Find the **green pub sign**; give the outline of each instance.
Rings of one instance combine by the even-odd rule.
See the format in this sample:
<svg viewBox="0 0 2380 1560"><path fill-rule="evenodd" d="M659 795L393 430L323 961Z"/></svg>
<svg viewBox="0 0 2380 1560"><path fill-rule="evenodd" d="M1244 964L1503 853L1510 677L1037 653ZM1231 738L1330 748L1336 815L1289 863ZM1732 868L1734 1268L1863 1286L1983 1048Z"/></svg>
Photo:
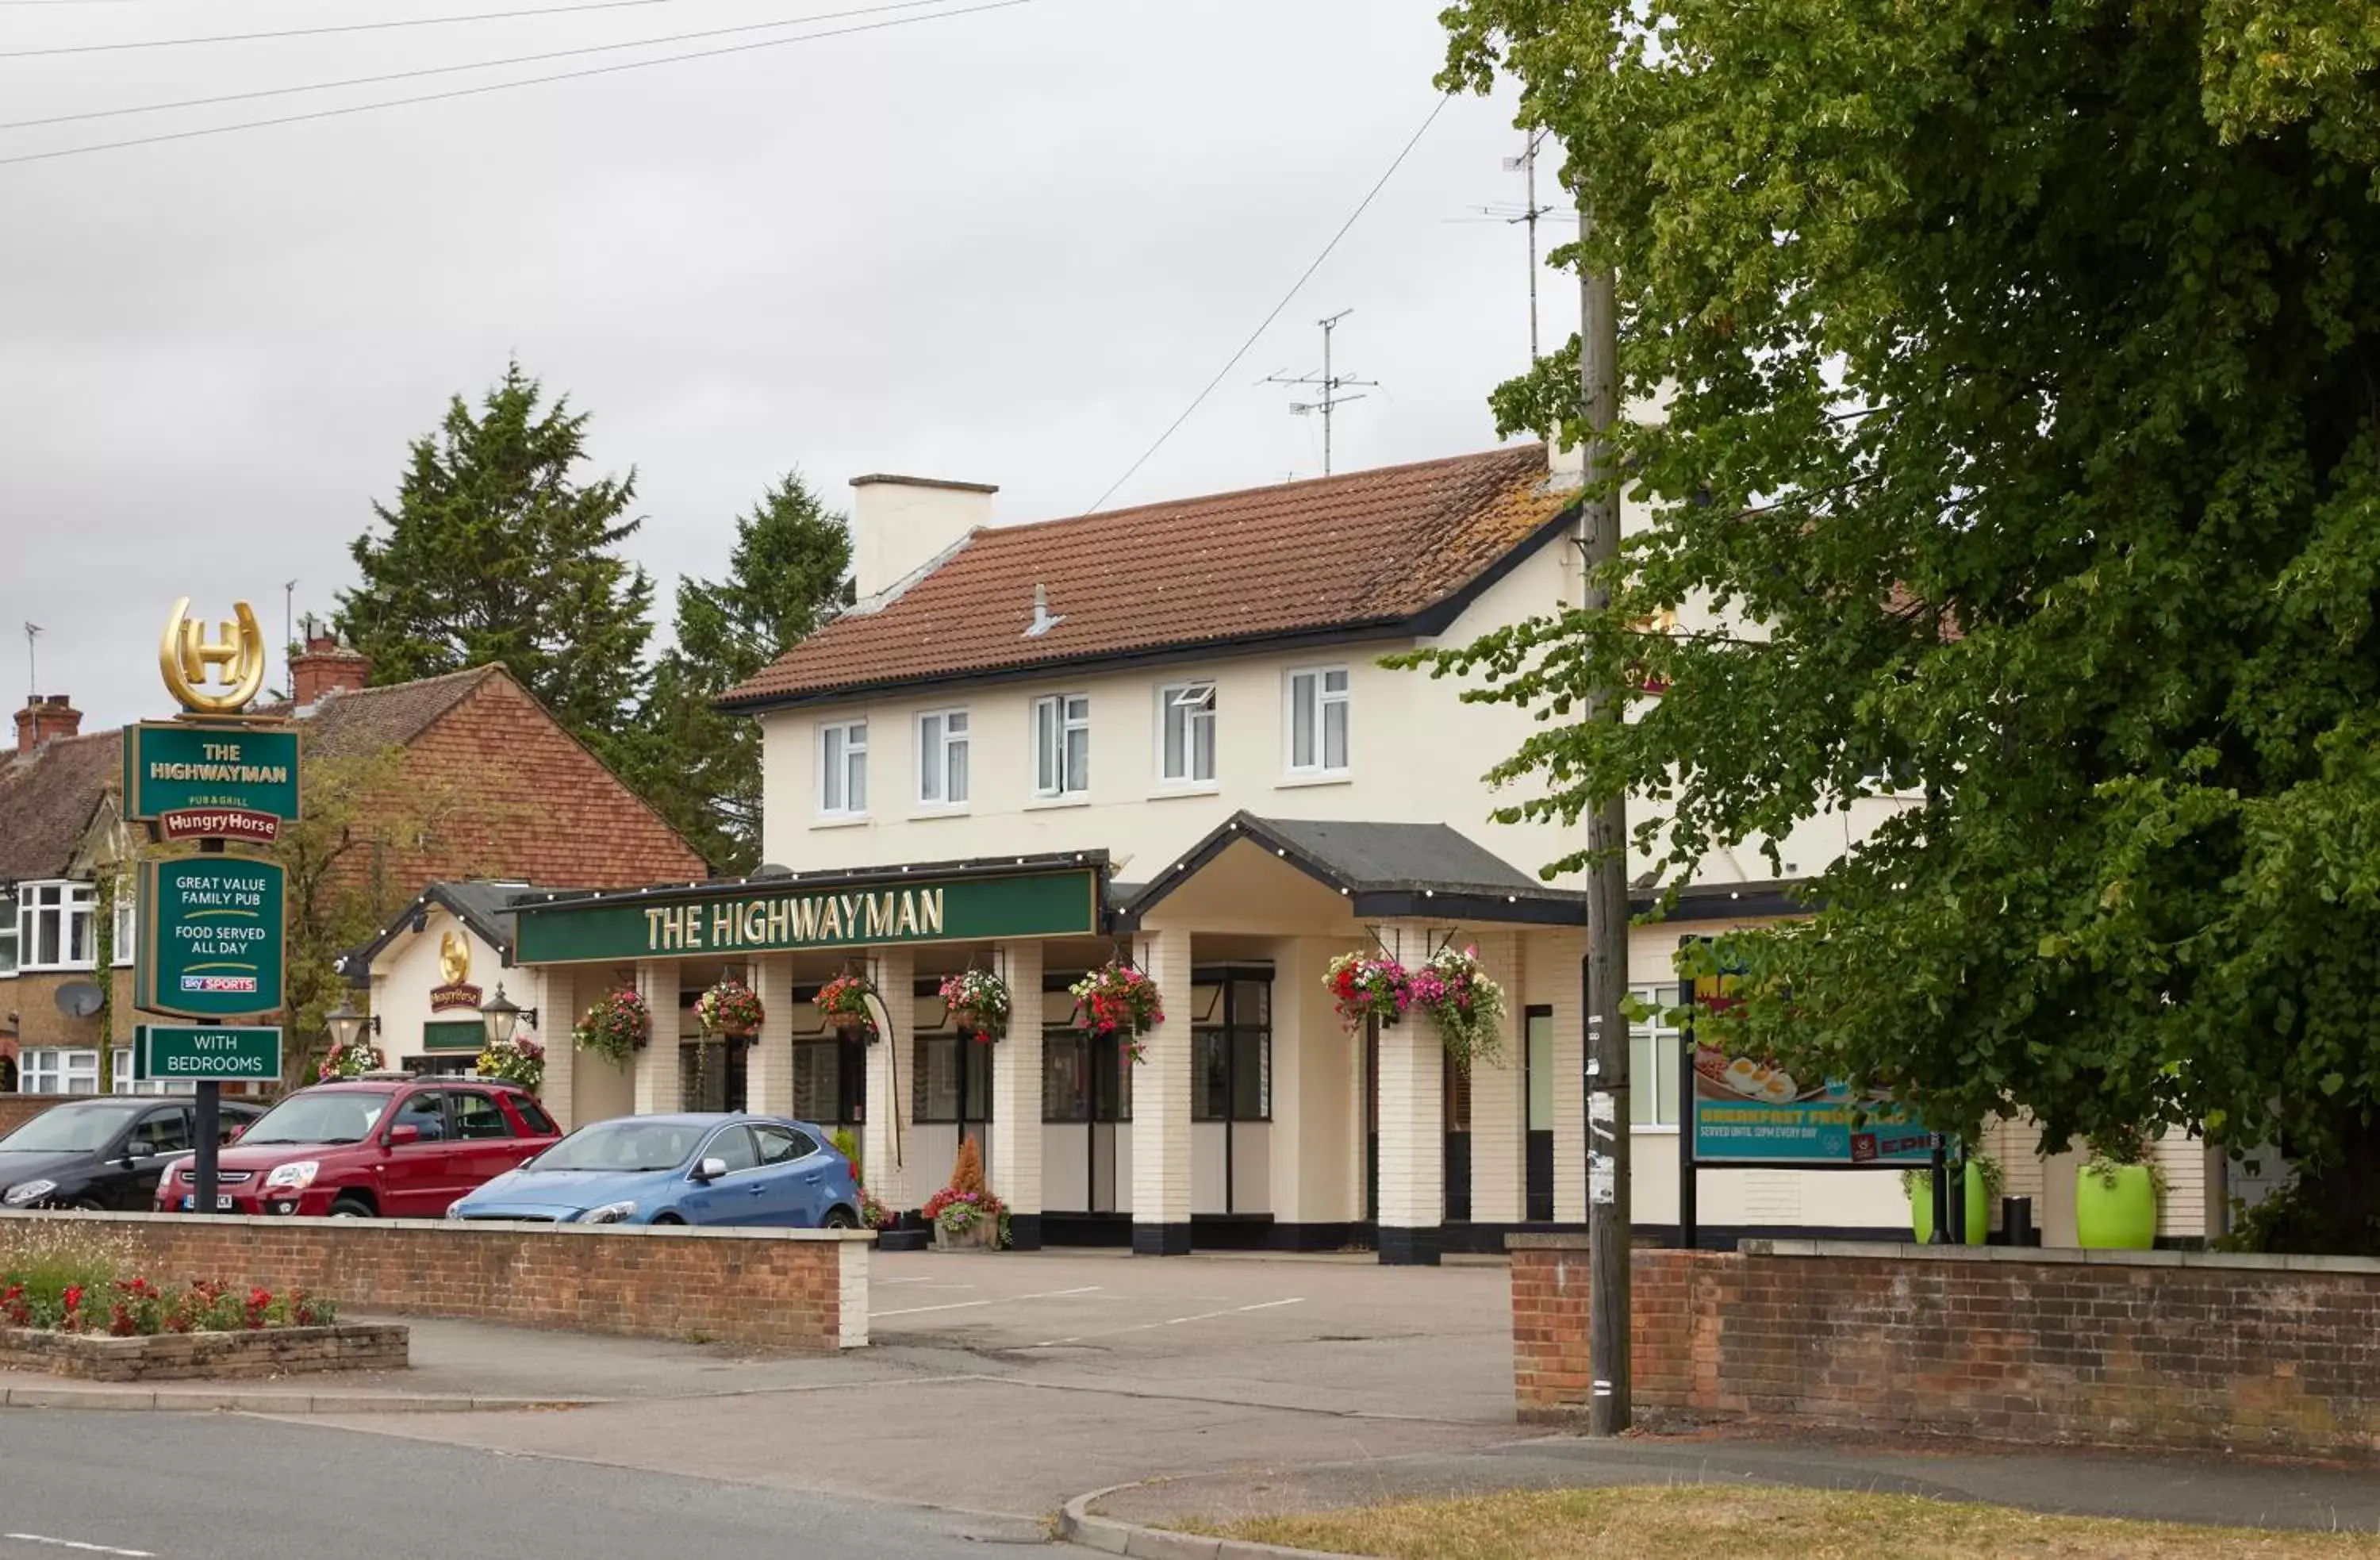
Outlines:
<svg viewBox="0 0 2380 1560"><path fill-rule="evenodd" d="M157 822L165 838L229 838L262 843L277 838L281 825L299 817L298 737L293 729L162 721L127 727L122 744L124 815L128 821Z"/></svg>
<svg viewBox="0 0 2380 1560"><path fill-rule="evenodd" d="M1094 934L1099 927L1100 872L1087 869L947 881L882 881L807 891L790 883L780 888L664 900L630 894L595 901L518 906L516 962L523 964L617 960L704 953L778 951Z"/></svg>
<svg viewBox="0 0 2380 1560"><path fill-rule="evenodd" d="M276 1027L248 1027L141 1025L136 1030L134 1078L145 1081L276 1081L282 1074L282 1030Z"/></svg>
<svg viewBox="0 0 2380 1560"><path fill-rule="evenodd" d="M277 864L217 855L144 863L140 870L139 908L140 945L136 962L136 1005L144 1010L178 1017L214 1020L261 1017L283 1006L285 887L283 869Z"/></svg>

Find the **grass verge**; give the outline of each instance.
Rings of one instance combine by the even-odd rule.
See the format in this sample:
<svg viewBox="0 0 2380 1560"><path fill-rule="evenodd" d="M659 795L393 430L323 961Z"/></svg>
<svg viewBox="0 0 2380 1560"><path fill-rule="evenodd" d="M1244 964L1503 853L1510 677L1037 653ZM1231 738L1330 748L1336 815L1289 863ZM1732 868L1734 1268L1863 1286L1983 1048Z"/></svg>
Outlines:
<svg viewBox="0 0 2380 1560"><path fill-rule="evenodd" d="M1998 1506L1949 1503L1915 1496L1735 1485L1688 1485L1506 1493L1449 1501L1399 1503L1368 1508L1199 1524L1190 1530L1307 1549L1403 1560L1602 1560L1617 1554L1762 1560L2206 1560L2217 1554L2230 1560L2380 1560L2380 1534L2241 1530L2125 1520L2054 1517Z"/></svg>

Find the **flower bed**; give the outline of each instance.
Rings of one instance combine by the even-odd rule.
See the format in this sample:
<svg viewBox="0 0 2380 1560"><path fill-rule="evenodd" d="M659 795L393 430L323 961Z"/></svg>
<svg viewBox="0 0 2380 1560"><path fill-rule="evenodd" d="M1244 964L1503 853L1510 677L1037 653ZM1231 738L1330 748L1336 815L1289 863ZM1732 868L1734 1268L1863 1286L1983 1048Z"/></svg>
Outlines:
<svg viewBox="0 0 2380 1560"><path fill-rule="evenodd" d="M253 1331L175 1333L127 1336L0 1328L0 1369L35 1370L64 1377L103 1382L244 1379L310 1371L403 1370L409 1365L409 1332L403 1324L342 1324L264 1328Z"/></svg>

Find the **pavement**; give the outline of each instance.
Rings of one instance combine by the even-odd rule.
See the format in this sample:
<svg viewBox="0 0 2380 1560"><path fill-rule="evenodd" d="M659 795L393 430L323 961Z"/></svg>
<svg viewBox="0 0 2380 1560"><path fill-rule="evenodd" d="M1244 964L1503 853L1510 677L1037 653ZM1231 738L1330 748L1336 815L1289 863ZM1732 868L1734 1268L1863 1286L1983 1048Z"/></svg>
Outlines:
<svg viewBox="0 0 2380 1560"><path fill-rule="evenodd" d="M0 1415L1 1530L49 1533L18 1518L18 1444L52 1442L51 1424L112 1421L155 1452L157 1469L213 1464L230 1436L299 1434L280 1487L333 1478L354 1456L426 1469L544 1469L531 1510L580 1481L723 1522L718 1544L738 1542L732 1521L793 1519L853 1502L1000 1516L1010 1542L1032 1537L1068 1499L1114 1485L1099 1508L1128 1522L1213 1517L1497 1489L1688 1479L1899 1490L2082 1513L2255 1525L2380 1530L2380 1481L2368 1473L2254 1462L1720 1434L1599 1442L1524 1437L1512 1414L1507 1275L1499 1265L1395 1270L1338 1258L1135 1259L1101 1253L917 1254L876 1257L869 1349L829 1357L776 1354L701 1342L599 1337L415 1318L413 1370L237 1383L243 1420L10 1408ZM121 1394L188 1408L221 1387L117 1389ZM62 1505L60 1537L107 1543L73 1531L75 1492L41 1489ZM0 1391L76 1384L0 1375ZM443 1483L425 1520L451 1532ZM640 1531L633 1500L615 1530ZM708 1541L665 1552L711 1553Z"/></svg>

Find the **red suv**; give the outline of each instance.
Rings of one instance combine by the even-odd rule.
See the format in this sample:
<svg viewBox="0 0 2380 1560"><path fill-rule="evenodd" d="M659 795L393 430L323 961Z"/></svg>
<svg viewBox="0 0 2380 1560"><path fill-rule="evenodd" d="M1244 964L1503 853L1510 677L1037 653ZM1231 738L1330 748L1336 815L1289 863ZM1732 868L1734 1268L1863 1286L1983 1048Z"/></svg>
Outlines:
<svg viewBox="0 0 2380 1560"><path fill-rule="evenodd" d="M219 1154L217 1213L439 1218L455 1200L557 1142L560 1131L532 1095L516 1086L490 1080L370 1077L311 1086L289 1096L260 1117ZM155 1206L159 1212L188 1211L193 1193L192 1161L183 1157L166 1167L156 1188Z"/></svg>

